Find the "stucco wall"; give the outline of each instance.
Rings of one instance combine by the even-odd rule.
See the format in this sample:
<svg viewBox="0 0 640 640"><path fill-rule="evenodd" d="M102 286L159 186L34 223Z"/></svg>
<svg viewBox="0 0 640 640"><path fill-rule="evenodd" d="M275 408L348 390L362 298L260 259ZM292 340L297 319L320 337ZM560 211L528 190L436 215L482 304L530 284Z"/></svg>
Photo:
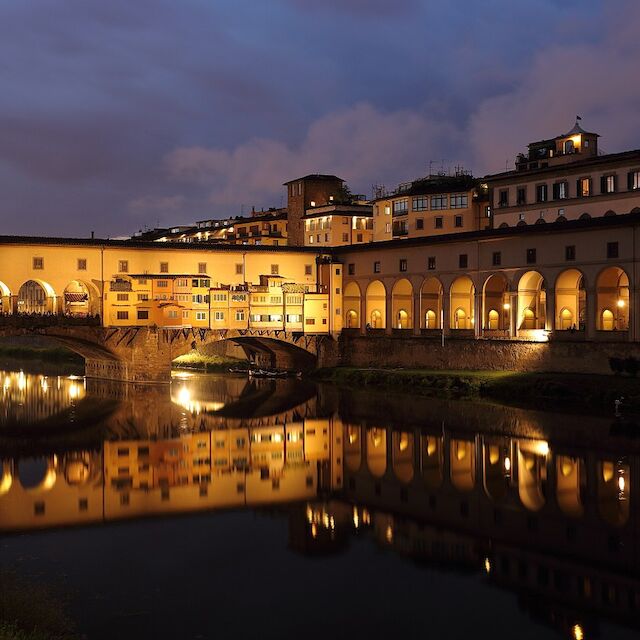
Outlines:
<svg viewBox="0 0 640 640"><path fill-rule="evenodd" d="M325 353L320 366L333 366L337 364L359 367L400 367L409 368L533 371L575 372L611 374L608 358L634 356L640 359L640 345L627 343L559 342L542 343L449 339L442 348L440 341L427 338L382 336L369 337L344 335L339 342L339 354Z"/></svg>

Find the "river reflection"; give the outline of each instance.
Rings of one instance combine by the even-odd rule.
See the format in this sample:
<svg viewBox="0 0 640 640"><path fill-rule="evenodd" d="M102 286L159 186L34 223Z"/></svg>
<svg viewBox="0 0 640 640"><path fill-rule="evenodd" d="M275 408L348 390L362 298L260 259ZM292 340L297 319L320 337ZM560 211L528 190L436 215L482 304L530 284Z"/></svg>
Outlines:
<svg viewBox="0 0 640 640"><path fill-rule="evenodd" d="M640 473L640 446L633 440L610 435L611 420L535 412L500 406L419 398L394 398L384 394L348 391L293 380L249 381L245 377L177 375L170 386L137 386L87 380L52 378L4 372L5 392L0 430L9 429L10 435L0 439L0 531L9 532L128 520L142 517L266 506L287 506L290 547L303 554L322 555L340 553L364 536L376 544L431 567L471 572L490 584L517 594L521 609L568 637L597 637L606 618L634 626L640 604L640 559L636 540L640 523L636 503ZM82 417L85 405L100 415L100 429L87 432L83 420L69 423L69 407ZM36 454L25 445L29 433L40 421L53 431L51 439L38 430ZM84 433L76 447L70 431L61 439L58 420ZM18 424L27 434L15 436Z"/></svg>

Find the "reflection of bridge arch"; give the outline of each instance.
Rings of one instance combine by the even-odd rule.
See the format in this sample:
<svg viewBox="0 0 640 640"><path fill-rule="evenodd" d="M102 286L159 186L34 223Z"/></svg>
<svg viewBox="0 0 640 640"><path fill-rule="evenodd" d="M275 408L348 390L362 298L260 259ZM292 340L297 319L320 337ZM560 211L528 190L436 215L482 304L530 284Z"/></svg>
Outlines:
<svg viewBox="0 0 640 640"><path fill-rule="evenodd" d="M346 429L346 435L344 448L345 452L345 463L348 469L353 472L356 472L360 469L362 461L361 434L361 427L354 425L348 425Z"/></svg>
<svg viewBox="0 0 640 640"><path fill-rule="evenodd" d="M404 483L408 483L412 480L414 473L414 434L410 432L398 432L394 431L392 435L392 464L394 473L399 480Z"/></svg>
<svg viewBox="0 0 640 640"><path fill-rule="evenodd" d="M421 457L422 475L427 487L434 489L441 486L443 479L443 440L441 436L429 435L421 435Z"/></svg>
<svg viewBox="0 0 640 640"><path fill-rule="evenodd" d="M374 428L368 428L367 432L366 451L368 468L371 474L376 477L382 477L386 471L387 461L387 441L386 443L387 434L386 429Z"/></svg>
<svg viewBox="0 0 640 640"><path fill-rule="evenodd" d="M13 470L11 462L7 460L0 460L0 496L6 494L11 488L13 481Z"/></svg>
<svg viewBox="0 0 640 640"><path fill-rule="evenodd" d="M50 490L55 485L57 477L56 466L56 456L45 458L28 458L20 460L18 463L15 475L20 484L24 489L35 492L46 491Z"/></svg>

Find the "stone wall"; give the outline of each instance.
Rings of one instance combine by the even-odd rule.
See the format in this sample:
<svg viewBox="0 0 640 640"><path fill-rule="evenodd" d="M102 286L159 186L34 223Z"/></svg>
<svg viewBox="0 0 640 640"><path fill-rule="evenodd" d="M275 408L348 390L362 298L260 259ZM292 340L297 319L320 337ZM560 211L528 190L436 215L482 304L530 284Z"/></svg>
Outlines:
<svg viewBox="0 0 640 640"><path fill-rule="evenodd" d="M477 340L469 339L447 339L443 348L439 340L417 337L397 337L386 335L366 337L345 335L340 338L338 353L322 353L319 366L387 367L422 368L440 370L468 369L473 370L496 370L566 372L606 374L611 373L608 357L640 357L640 344L630 343L574 342L530 342Z"/></svg>

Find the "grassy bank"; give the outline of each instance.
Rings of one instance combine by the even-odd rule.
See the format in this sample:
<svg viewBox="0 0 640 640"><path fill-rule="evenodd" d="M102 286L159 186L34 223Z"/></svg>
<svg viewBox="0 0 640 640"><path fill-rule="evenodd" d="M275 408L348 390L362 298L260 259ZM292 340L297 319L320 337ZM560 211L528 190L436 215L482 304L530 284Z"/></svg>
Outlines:
<svg viewBox="0 0 640 640"><path fill-rule="evenodd" d="M63 347L39 347L19 344L17 345L2 344L0 347L0 359L32 360L60 364L75 364L84 365L84 359L77 354Z"/></svg>
<svg viewBox="0 0 640 640"><path fill-rule="evenodd" d="M449 395L453 397L481 397L508 403L539 406L541 402L575 408L586 408L601 411L613 411L615 399L625 397L625 407L640 411L640 380L623 376L554 373L527 373L503 371L444 371L413 369L364 369L341 367L338 368L317 370L314 375L315 379L350 386L367 386L428 395Z"/></svg>
<svg viewBox="0 0 640 640"><path fill-rule="evenodd" d="M173 367L180 369L191 369L208 372L226 372L231 367L244 368L248 368L248 362L244 360L216 355L206 355L196 352L192 352L176 358L173 362Z"/></svg>

